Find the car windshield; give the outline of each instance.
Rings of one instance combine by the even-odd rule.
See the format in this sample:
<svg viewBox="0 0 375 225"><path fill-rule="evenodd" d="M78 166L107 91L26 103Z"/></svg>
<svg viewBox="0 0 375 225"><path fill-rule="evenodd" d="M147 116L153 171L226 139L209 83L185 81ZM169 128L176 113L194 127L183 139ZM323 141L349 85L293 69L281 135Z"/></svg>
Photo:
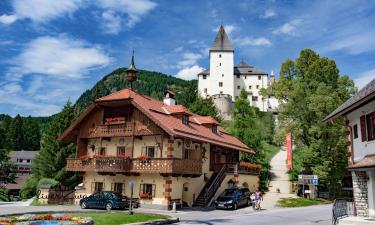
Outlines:
<svg viewBox="0 0 375 225"><path fill-rule="evenodd" d="M219 196L222 197L230 197L234 196L234 195L236 191L236 189L228 189L224 190L224 192Z"/></svg>

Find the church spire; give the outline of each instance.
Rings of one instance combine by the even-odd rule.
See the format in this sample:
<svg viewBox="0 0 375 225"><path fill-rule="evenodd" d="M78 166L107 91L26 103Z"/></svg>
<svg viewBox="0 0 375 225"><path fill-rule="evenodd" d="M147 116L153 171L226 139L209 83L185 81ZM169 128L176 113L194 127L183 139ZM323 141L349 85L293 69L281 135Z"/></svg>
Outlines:
<svg viewBox="0 0 375 225"><path fill-rule="evenodd" d="M234 50L230 41L226 33L223 25L221 24L218 32L212 45L210 49L210 51L234 51Z"/></svg>
<svg viewBox="0 0 375 225"><path fill-rule="evenodd" d="M132 55L131 62L128 68L125 72L126 76L125 74L126 80L130 83L130 87L132 90L132 83L136 81L137 79L137 72L138 72L135 66L134 59L134 51L133 49Z"/></svg>

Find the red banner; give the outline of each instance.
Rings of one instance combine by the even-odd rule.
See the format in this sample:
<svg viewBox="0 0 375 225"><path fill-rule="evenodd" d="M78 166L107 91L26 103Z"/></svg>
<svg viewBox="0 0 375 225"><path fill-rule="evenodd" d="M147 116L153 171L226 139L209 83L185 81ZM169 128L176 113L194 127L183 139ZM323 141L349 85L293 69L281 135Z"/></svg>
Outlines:
<svg viewBox="0 0 375 225"><path fill-rule="evenodd" d="M293 168L293 152L292 145L293 147L292 142L292 133L290 132L288 132L285 137L285 146L287 153L287 168L289 169Z"/></svg>

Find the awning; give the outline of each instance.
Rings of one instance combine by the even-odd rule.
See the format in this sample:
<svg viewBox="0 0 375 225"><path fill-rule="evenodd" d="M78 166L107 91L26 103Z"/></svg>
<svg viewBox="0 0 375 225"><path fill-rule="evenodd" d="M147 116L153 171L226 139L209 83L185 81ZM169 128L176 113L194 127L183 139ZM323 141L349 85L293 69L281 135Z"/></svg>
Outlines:
<svg viewBox="0 0 375 225"><path fill-rule="evenodd" d="M348 170L355 171L362 171L371 170L375 170L375 154L370 154L372 155L367 155L362 159L359 161L348 167Z"/></svg>

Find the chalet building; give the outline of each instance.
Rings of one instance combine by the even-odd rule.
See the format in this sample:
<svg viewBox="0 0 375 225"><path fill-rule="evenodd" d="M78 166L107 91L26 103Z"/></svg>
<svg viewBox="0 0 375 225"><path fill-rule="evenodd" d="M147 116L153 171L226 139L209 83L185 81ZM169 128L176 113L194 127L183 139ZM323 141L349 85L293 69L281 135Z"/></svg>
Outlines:
<svg viewBox="0 0 375 225"><path fill-rule="evenodd" d="M248 99L251 105L258 108L261 111L266 111L277 112L278 101L272 96L265 98L260 95L260 91L262 88L266 88L276 80L273 71L270 76L265 72L257 68L242 61L236 65L234 63L234 49L227 35L223 26L221 25L212 45L209 51L209 56L210 64L209 69L204 70L198 74L198 89L200 96L204 98L211 97L224 119L230 119L234 101L240 96L241 90L245 90L248 94Z"/></svg>
<svg viewBox="0 0 375 225"><path fill-rule="evenodd" d="M358 93L343 104L328 116L325 120L334 121L339 116L344 116L346 120L346 125L348 132L348 143L349 161L348 170L351 172L353 185L353 197L356 215L359 217L353 218L351 217L340 220L340 224L366 224L366 217L375 218L375 79L358 92ZM370 221L369 223L374 223Z"/></svg>
<svg viewBox="0 0 375 225"><path fill-rule="evenodd" d="M76 195L91 194L96 191L109 190L119 192L130 198L129 182L135 183L134 197L138 197L142 205L166 209L173 201L189 206L207 206L224 188L235 185L246 186L253 190L258 187L260 166L240 161L240 152L253 155L254 151L226 132L215 119L209 116L201 116L191 112L181 105L177 105L172 92L167 91L162 102L136 92L130 87L95 100L82 114L59 138L63 142L77 142L76 157L68 159L66 169L83 174L83 187L76 191ZM133 58L126 77L130 83L136 81L136 71Z"/></svg>
<svg viewBox="0 0 375 225"><path fill-rule="evenodd" d="M9 155L10 159L14 166L15 170L14 172L16 175L15 181L12 183L6 184L6 189L7 189L10 196L13 197L19 196L19 192L23 185L26 181L31 175L32 171L32 162L38 153L38 151L25 151L21 150L23 151L11 151Z"/></svg>

